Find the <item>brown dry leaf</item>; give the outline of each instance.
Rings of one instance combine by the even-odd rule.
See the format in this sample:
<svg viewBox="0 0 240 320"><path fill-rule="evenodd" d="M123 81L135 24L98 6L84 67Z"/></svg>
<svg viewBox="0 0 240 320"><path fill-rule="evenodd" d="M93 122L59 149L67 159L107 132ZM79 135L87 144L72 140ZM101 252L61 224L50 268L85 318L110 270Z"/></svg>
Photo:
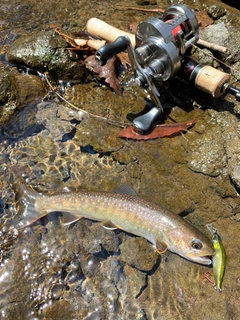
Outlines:
<svg viewBox="0 0 240 320"><path fill-rule="evenodd" d="M59 23L50 23L49 26L49 28L53 29L60 28L61 24Z"/></svg>
<svg viewBox="0 0 240 320"><path fill-rule="evenodd" d="M130 63L128 56L126 52L121 52L117 54L117 56L121 62L125 69L127 69L127 65L131 64Z"/></svg>
<svg viewBox="0 0 240 320"><path fill-rule="evenodd" d="M131 139L140 140L144 140L157 139L155 138L170 136L176 133L178 133L182 131L186 131L187 129L195 124L194 120L190 121L188 121L183 123L165 124L157 125L154 129L150 134L143 135L136 132L134 130L132 126L130 126L124 129L118 133L118 136L121 137Z"/></svg>
<svg viewBox="0 0 240 320"><path fill-rule="evenodd" d="M133 34L135 34L137 29L138 25L137 23L132 23L134 24L130 24L130 29Z"/></svg>
<svg viewBox="0 0 240 320"><path fill-rule="evenodd" d="M64 33L58 28L56 28L55 31L57 33L62 37L64 38L66 42L70 44L73 48L81 50L94 49L96 50L106 44L106 41L104 40L92 39L89 35L89 38L84 38L86 37L79 39L74 39L74 38L69 36Z"/></svg>
<svg viewBox="0 0 240 320"><path fill-rule="evenodd" d="M100 75L99 76L99 77L104 78L106 83L108 83L113 90L114 90L116 94L121 95L122 93L122 89L119 81L117 77L117 67L118 61L117 57L112 58L110 61L108 61L106 65L102 66L99 65L95 58L95 55L92 55L85 59L85 64L90 67L91 67L92 71Z"/></svg>
<svg viewBox="0 0 240 320"><path fill-rule="evenodd" d="M199 24L199 27L203 29L204 28L213 23L213 19L209 17L209 16L205 9L201 11L195 13Z"/></svg>

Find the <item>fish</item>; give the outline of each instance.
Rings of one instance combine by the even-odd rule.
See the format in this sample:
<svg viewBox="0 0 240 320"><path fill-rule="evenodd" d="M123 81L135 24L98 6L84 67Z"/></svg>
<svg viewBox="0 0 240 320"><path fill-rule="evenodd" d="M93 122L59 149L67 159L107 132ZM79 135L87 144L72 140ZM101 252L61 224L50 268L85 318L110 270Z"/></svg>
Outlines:
<svg viewBox="0 0 240 320"><path fill-rule="evenodd" d="M214 228L209 224L208 223L207 227L212 235L212 241L214 250L214 254L212 257L212 262L214 278L214 287L217 291L221 293L222 289L221 288L225 270L226 260L226 255L224 247L221 238L218 234L216 229Z"/></svg>
<svg viewBox="0 0 240 320"><path fill-rule="evenodd" d="M155 248L158 253L161 254L168 250L186 259L199 264L210 265L212 261L210 258L214 253L213 246L210 239L181 217L158 204L147 200L137 195L135 191L129 186L123 185L116 189L112 193L97 191L98 192L64 190L64 192L58 192L50 195L40 193L21 182L14 185L16 196L16 207L18 219L16 226L18 228L23 228L30 225L42 217L52 212L61 212L60 220L61 224L68 225L82 218L85 218L100 222L102 226L109 230L120 229L135 235L147 239Z"/></svg>

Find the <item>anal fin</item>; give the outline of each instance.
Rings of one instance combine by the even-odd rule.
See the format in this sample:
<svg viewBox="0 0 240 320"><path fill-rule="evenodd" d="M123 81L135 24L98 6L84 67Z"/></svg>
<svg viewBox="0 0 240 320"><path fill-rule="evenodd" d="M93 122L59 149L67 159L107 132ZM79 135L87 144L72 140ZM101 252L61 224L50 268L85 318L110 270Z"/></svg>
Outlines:
<svg viewBox="0 0 240 320"><path fill-rule="evenodd" d="M103 221L101 224L103 227L109 230L114 230L118 228L116 225L115 225L110 221Z"/></svg>
<svg viewBox="0 0 240 320"><path fill-rule="evenodd" d="M69 213L65 213L65 211L60 218L60 223L63 225L70 225L70 224L75 222L81 219L83 217L81 216Z"/></svg>

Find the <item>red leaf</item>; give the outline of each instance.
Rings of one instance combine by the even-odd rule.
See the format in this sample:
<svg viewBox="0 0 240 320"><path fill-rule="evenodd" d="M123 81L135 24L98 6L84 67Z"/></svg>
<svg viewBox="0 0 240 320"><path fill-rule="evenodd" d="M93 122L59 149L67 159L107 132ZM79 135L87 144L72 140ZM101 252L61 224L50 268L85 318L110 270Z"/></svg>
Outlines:
<svg viewBox="0 0 240 320"><path fill-rule="evenodd" d="M111 88L115 91L116 94L121 95L122 93L122 89L119 81L117 77L117 58L115 57L111 59L107 63L106 65L102 66L96 61L95 56L96 55L93 55L88 57L85 61L86 65L91 67L93 72L97 73L100 77L105 79L105 82L109 84Z"/></svg>
<svg viewBox="0 0 240 320"><path fill-rule="evenodd" d="M118 133L118 136L125 138L131 139L142 140L146 140L155 139L159 137L163 137L170 136L175 133L179 133L179 132L187 130L187 129L195 124L194 120L190 121L188 121L183 123L165 124L157 125L154 129L150 134L143 135L136 132L134 130L132 126L130 126L126 128Z"/></svg>
<svg viewBox="0 0 240 320"><path fill-rule="evenodd" d="M206 11L205 8L204 10L197 12L196 11L196 15L200 28L202 29L208 26L209 25L210 25L214 22L212 18L210 18L210 17Z"/></svg>

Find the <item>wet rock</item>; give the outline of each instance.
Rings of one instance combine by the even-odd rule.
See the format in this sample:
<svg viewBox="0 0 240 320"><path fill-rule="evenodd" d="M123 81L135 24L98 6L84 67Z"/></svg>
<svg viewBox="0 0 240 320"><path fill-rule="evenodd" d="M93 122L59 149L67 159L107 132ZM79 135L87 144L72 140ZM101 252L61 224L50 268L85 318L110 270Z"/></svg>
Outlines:
<svg viewBox="0 0 240 320"><path fill-rule="evenodd" d="M240 165L235 165L235 167L234 165L230 174L232 181L234 184L236 188L236 189L240 191Z"/></svg>
<svg viewBox="0 0 240 320"><path fill-rule="evenodd" d="M118 238L113 231L104 229L99 223L95 223L89 228L89 232L87 237L83 238L82 243L86 251L87 251L94 254L94 253L98 253L102 252L102 255L106 257L108 254L107 252L116 252L118 251L119 242L120 242Z"/></svg>
<svg viewBox="0 0 240 320"><path fill-rule="evenodd" d="M202 134L205 132L206 128L206 126L205 121L200 120L195 124L194 128L197 133Z"/></svg>
<svg viewBox="0 0 240 320"><path fill-rule="evenodd" d="M238 82L240 80L240 71L239 73L240 67L240 62L236 62L236 63L232 65L232 74L233 76ZM239 85L239 83L237 82L238 83L233 84L238 87ZM235 100L234 103L236 104ZM240 113L240 111L237 112ZM239 102L238 104L240 104Z"/></svg>
<svg viewBox="0 0 240 320"><path fill-rule="evenodd" d="M240 220L240 205L237 205L237 206L233 208L233 213L232 211L233 215L233 217L232 215L231 220L235 220L239 222Z"/></svg>
<svg viewBox="0 0 240 320"><path fill-rule="evenodd" d="M216 24L210 25L200 31L200 37L202 40L209 41L209 42L224 46L226 45L226 41L229 37L229 32L224 23L220 23Z"/></svg>
<svg viewBox="0 0 240 320"><path fill-rule="evenodd" d="M6 122L12 115L16 109L21 108L25 106L29 103L34 101L44 96L47 92L40 78L36 76L32 75L26 76L28 75L13 74L3 71L0 76L0 106L1 110L0 123Z"/></svg>
<svg viewBox="0 0 240 320"><path fill-rule="evenodd" d="M0 104L1 106L11 101L16 99L16 86L14 82L14 76L10 74L11 73L5 71L1 71L0 78Z"/></svg>
<svg viewBox="0 0 240 320"><path fill-rule="evenodd" d="M225 9L220 5L218 4L214 4L209 7L207 11L210 16L215 19L218 19L225 15L226 13Z"/></svg>
<svg viewBox="0 0 240 320"><path fill-rule="evenodd" d="M157 1L156 3L156 0L138 0L135 2L139 5L156 5Z"/></svg>
<svg viewBox="0 0 240 320"><path fill-rule="evenodd" d="M110 125L103 120L99 120L94 118L89 118L76 127L77 130L75 136L75 142L81 146L85 147L89 145L92 147L95 152L102 154L106 153L110 153L121 148L124 143L123 140L118 137L117 134L119 130L115 127Z"/></svg>
<svg viewBox="0 0 240 320"><path fill-rule="evenodd" d="M240 181L239 180L239 162L240 152L239 148L240 142L240 137L239 122L237 118L233 115L226 112L222 112L218 117L218 122L223 128L222 134L222 138L224 142L225 153L227 160L227 166L225 172L225 174L230 176L231 179L235 185L235 186L238 191Z"/></svg>
<svg viewBox="0 0 240 320"><path fill-rule="evenodd" d="M122 128L130 124L127 119L133 118L133 113L138 113L144 109L146 102L141 98L140 98L134 93L129 90L125 91L122 96L116 95L108 88L99 87L92 83L81 85L75 86L66 93L65 97L68 98L71 93L71 102L77 107L89 112L90 116L79 124L76 128L75 142L84 147L90 145L94 151L102 154L114 152L120 150L124 144L124 140L118 137L118 133Z"/></svg>
<svg viewBox="0 0 240 320"><path fill-rule="evenodd" d="M226 159L225 151L221 135L222 129L218 126L214 126L205 131L204 135L202 135L191 143L189 145L189 149L191 152L187 157L187 162L188 166L191 170L212 176L218 176L222 171L227 162L227 157Z"/></svg>
<svg viewBox="0 0 240 320"><path fill-rule="evenodd" d="M41 80L38 76L30 75L15 75L15 78L17 90L17 102L20 106L24 106L28 103L43 97L46 95L47 91L43 84Z"/></svg>
<svg viewBox="0 0 240 320"><path fill-rule="evenodd" d="M121 250L120 260L133 267L143 271L149 271L153 268L157 261L159 255L157 254L155 250L145 239L141 238L136 238L132 237L130 238L129 238L120 245L120 252Z"/></svg>
<svg viewBox="0 0 240 320"><path fill-rule="evenodd" d="M114 160L119 162L120 163L124 165L126 165L136 160L136 156L135 158L131 153L132 152L126 152L129 150L129 146L124 146L124 147L115 152L112 152L112 156Z"/></svg>
<svg viewBox="0 0 240 320"><path fill-rule="evenodd" d="M8 122L2 126L3 130L0 134L0 139L3 141L9 141L7 142L13 141L20 138L27 137L30 135L35 133L35 134L40 132L43 128L42 126L38 124L37 125L35 116L36 114L36 103L34 102L29 104L24 108L12 115L10 121L6 121Z"/></svg>
<svg viewBox="0 0 240 320"><path fill-rule="evenodd" d="M229 53L226 59L227 64L230 64L239 62L240 58L240 31L237 29L233 27L230 29L231 31L227 40L227 44L229 51ZM239 75L239 70L238 72L238 77ZM236 73L236 70L235 71Z"/></svg>
<svg viewBox="0 0 240 320"><path fill-rule="evenodd" d="M36 69L40 71L47 71L52 78L59 79L82 79L84 70L83 65L76 57L74 53L70 50L66 50L66 42L61 37L51 30L25 36L23 36L16 40L7 52L7 58L9 62L18 65L23 65L33 69Z"/></svg>
<svg viewBox="0 0 240 320"><path fill-rule="evenodd" d="M74 317L74 310L72 310L71 304L69 301L65 300L62 299L55 302L51 305L47 306L45 310L46 314L47 315L45 315L47 319L58 320L73 319Z"/></svg>
<svg viewBox="0 0 240 320"><path fill-rule="evenodd" d="M0 123L3 123L10 118L10 117L14 112L17 107L15 102L16 100L17 95L16 88L16 84L14 81L14 76L11 75L7 72L2 71L0 77L0 111L1 109Z"/></svg>
<svg viewBox="0 0 240 320"><path fill-rule="evenodd" d="M56 117L56 113L58 112L58 108L63 109L65 109L65 113L66 113L71 110L70 109L61 105L60 106L56 103L53 103L43 102L38 104L37 109L38 107L38 111L36 115L36 118L39 124L42 125L49 130L53 140L56 141L68 140L71 136L71 132L73 131L74 127L71 123L70 121L66 121L61 119L60 117Z"/></svg>
<svg viewBox="0 0 240 320"><path fill-rule="evenodd" d="M124 267L124 274L126 278L126 285L127 289L126 296L132 296L136 298L137 296L141 294L142 289L146 286L147 282L147 275L139 270L131 267L132 266L126 265Z"/></svg>

